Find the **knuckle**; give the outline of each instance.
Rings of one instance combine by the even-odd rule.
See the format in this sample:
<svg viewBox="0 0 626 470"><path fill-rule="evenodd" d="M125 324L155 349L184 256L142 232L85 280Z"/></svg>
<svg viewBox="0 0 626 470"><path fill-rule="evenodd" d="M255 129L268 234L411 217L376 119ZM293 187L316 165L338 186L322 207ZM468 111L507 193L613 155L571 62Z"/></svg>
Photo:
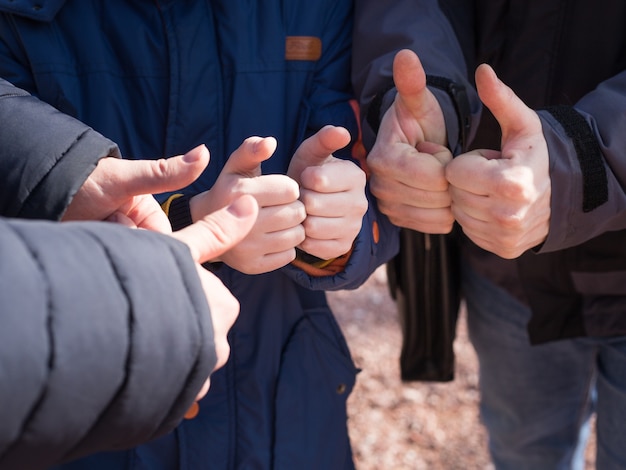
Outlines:
<svg viewBox="0 0 626 470"><path fill-rule="evenodd" d="M306 240L306 230L303 224L295 228L294 233L295 231L293 247L298 245ZM294 254L295 256L295 251Z"/></svg>
<svg viewBox="0 0 626 470"><path fill-rule="evenodd" d="M295 217L296 219L300 224L306 220L307 216L307 211L306 206L303 202L299 201L296 201L295 212Z"/></svg>
<svg viewBox="0 0 626 470"><path fill-rule="evenodd" d="M366 197L364 195L361 197L359 197L355 204L355 209L359 216L362 216L367 212L369 205Z"/></svg>
<svg viewBox="0 0 626 470"><path fill-rule="evenodd" d="M523 223L523 218L516 212L497 212L493 214L493 215L496 222L499 227L511 231L517 231L522 229Z"/></svg>
<svg viewBox="0 0 626 470"><path fill-rule="evenodd" d="M300 195L300 191L299 184L293 179L285 175L282 175L284 180L284 190L287 196L293 200L299 199Z"/></svg>
<svg viewBox="0 0 626 470"><path fill-rule="evenodd" d="M314 213L319 209L319 204L314 194L309 191L303 191L300 197L300 201L302 202L305 212L309 212Z"/></svg>
<svg viewBox="0 0 626 470"><path fill-rule="evenodd" d="M167 159L162 158L155 161L155 163L152 167L154 173L156 177L167 177L170 173L170 167L169 163Z"/></svg>

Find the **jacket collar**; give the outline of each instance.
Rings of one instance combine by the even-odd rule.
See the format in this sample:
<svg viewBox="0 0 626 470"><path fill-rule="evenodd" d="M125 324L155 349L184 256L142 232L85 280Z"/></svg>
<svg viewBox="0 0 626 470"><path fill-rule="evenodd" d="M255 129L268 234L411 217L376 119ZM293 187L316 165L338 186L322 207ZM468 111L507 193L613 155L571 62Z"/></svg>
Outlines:
<svg viewBox="0 0 626 470"><path fill-rule="evenodd" d="M0 0L0 12L9 13L39 21L48 22L52 20L63 5L66 0Z"/></svg>

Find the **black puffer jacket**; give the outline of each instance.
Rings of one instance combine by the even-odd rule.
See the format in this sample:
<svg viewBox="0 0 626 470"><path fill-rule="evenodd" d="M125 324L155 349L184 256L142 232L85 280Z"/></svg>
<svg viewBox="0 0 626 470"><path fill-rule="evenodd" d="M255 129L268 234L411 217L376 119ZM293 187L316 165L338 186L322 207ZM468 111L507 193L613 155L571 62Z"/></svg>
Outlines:
<svg viewBox="0 0 626 470"><path fill-rule="evenodd" d="M177 425L215 365L211 319L204 293L187 246L163 235L96 222L68 223L17 220L1 217L0 230L0 469L40 469L91 452L133 446L169 431ZM116 147L100 135L0 80L0 216L58 219L74 193L101 157L116 153ZM154 274L165 270L173 274L166 279ZM43 179L32 176L45 173Z"/></svg>
<svg viewBox="0 0 626 470"><path fill-rule="evenodd" d="M550 154L550 171L552 191L550 233L544 244L514 261L504 260L482 250L466 239L464 254L476 270L530 303L534 313L530 327L531 341L538 342L580 335L611 336L626 334L626 231L626 46L626 4L609 0L590 2L581 0L530 2L523 0L398 0L391 9L372 0L356 0L357 18L355 33L354 81L366 114L370 104L390 84L392 55L401 48L410 48L417 52L428 74L442 75L467 86L473 104L472 131L474 148L500 148L499 128L486 109L479 118L477 97L471 90L474 69L479 63L488 62L503 80L531 107L538 110ZM458 137L457 116L450 100L444 96L440 99L444 111L452 149Z"/></svg>

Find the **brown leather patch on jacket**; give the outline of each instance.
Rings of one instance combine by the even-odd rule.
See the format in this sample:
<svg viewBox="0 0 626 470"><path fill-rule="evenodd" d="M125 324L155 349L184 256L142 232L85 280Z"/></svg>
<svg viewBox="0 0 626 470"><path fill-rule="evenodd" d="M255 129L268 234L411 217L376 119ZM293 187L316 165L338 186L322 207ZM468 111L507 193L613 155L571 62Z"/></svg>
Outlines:
<svg viewBox="0 0 626 470"><path fill-rule="evenodd" d="M288 36L286 39L285 60L291 60L314 61L320 59L322 51L322 43L320 38L311 36Z"/></svg>

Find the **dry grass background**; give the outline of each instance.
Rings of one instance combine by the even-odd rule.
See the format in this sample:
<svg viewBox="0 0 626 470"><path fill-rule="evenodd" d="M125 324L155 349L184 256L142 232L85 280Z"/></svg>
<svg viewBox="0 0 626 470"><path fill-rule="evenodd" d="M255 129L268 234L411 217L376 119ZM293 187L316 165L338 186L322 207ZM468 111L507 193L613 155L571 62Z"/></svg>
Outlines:
<svg viewBox="0 0 626 470"><path fill-rule="evenodd" d="M401 343L401 335L394 304L388 293L384 267L380 267L359 290L329 293L329 300L344 331L356 365L362 369L357 378L357 383L349 401L349 428L357 470L482 470L493 469L486 448L486 434L480 422L478 412L478 376L476 356L468 341L463 312L460 317L455 344L456 364L454 381L445 383L412 382L404 383L400 380L398 360ZM594 469L594 443L592 438L587 453L587 469Z"/></svg>

